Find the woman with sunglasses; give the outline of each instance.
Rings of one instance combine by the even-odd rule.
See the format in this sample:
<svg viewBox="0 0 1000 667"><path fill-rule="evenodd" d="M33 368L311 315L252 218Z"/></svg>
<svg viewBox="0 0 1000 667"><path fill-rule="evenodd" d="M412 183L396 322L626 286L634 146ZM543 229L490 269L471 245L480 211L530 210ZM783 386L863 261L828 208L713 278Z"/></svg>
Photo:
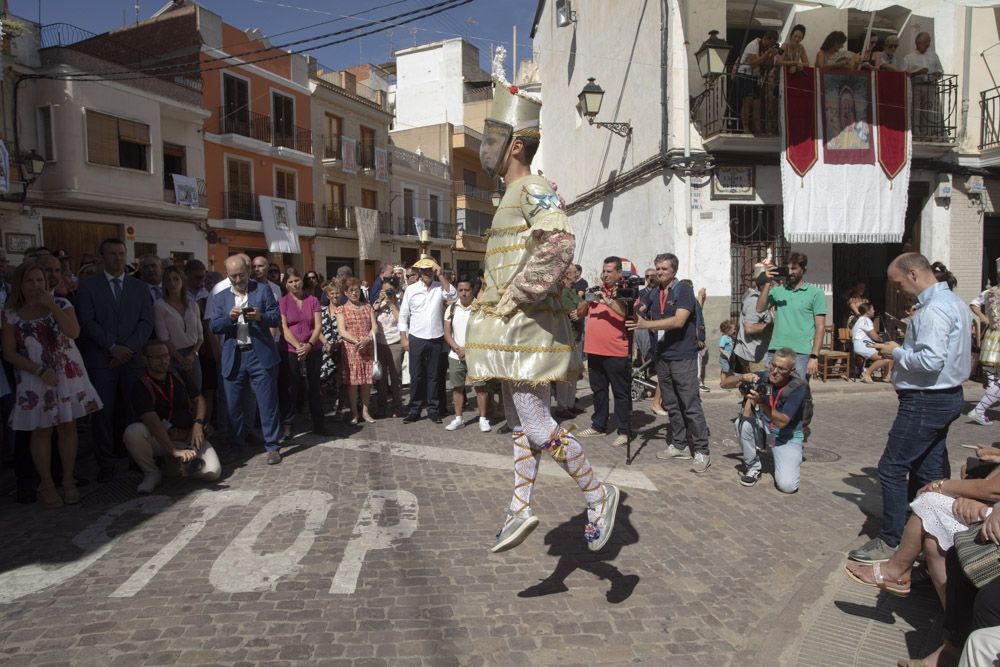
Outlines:
<svg viewBox="0 0 1000 667"><path fill-rule="evenodd" d="M902 69L902 58L897 58L898 50L898 36L894 35L886 38L885 42L884 49L874 54L874 67L878 70L894 71Z"/></svg>
<svg viewBox="0 0 1000 667"><path fill-rule="evenodd" d="M314 271L310 271L305 274L303 282L303 290L305 294L313 296L318 300L322 299L323 293L322 287L323 283L323 277Z"/></svg>

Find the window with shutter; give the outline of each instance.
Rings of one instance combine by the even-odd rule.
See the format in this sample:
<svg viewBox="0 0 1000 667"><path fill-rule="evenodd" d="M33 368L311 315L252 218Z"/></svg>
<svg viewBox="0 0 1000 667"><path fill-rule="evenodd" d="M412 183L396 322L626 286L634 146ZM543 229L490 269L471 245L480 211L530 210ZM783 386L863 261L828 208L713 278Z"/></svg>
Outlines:
<svg viewBox="0 0 1000 667"><path fill-rule="evenodd" d="M148 162L150 138L149 125L123 119L93 111L87 110L86 114L87 128L87 149L88 161L92 163L120 167L142 171L148 171Z"/></svg>
<svg viewBox="0 0 1000 667"><path fill-rule="evenodd" d="M275 196L279 198L294 200L296 199L296 173L278 169L276 172L276 179Z"/></svg>

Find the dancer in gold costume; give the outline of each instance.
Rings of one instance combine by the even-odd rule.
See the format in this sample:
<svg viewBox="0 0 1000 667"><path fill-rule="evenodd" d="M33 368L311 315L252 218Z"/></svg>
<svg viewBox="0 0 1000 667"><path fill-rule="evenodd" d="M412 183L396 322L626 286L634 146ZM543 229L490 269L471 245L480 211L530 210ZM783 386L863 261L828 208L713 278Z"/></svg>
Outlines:
<svg viewBox="0 0 1000 667"><path fill-rule="evenodd" d="M542 102L506 82L503 68L504 48L499 47L493 64L494 96L491 114L486 120L480 154L482 166L491 178L502 177L507 187L490 228L485 259L485 290L474 304L467 331L466 354L470 381L501 380L506 418L513 431L515 485L512 498L492 551L501 552L521 544L539 523L531 507L532 492L543 449L576 480L586 500L588 521L584 536L592 552L604 547L613 529L620 494L616 486L598 481L579 442L552 418L549 406L550 382L567 380L579 373L572 360L573 337L569 321L561 303L562 276L574 258L575 240L570 223L552 187L543 177L532 175L529 167L540 142L539 117Z"/></svg>

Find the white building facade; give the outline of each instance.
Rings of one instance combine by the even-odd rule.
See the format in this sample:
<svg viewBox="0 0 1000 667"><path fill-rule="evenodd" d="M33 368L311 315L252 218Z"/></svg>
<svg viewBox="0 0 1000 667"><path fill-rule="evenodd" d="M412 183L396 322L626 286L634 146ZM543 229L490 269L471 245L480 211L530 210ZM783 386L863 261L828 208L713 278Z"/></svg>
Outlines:
<svg viewBox="0 0 1000 667"><path fill-rule="evenodd" d="M209 113L200 107L200 93L192 87L154 79L119 81L78 81L35 79L22 84L18 99L19 148L22 153L33 150L45 159L44 171L29 187L23 204L17 210L5 212L5 235L17 234L14 245L7 241L6 248L22 248L30 243L68 251L75 269L84 253L96 253L101 239L112 237L124 239L129 259L150 253L181 263L190 259L206 260L206 209L203 200L205 176L202 126ZM114 71L115 65L69 47L53 46L39 50L38 31L32 30L21 35L16 68L20 73L57 74ZM201 193L193 205L177 205L171 174L175 173L193 178ZM9 253L12 264L21 260L17 252Z"/></svg>
<svg viewBox="0 0 1000 667"><path fill-rule="evenodd" d="M596 281L605 255L623 255L644 271L659 252L672 252L680 258L680 274L708 292L705 313L710 349L714 349L720 322L733 316L755 262L774 246L781 260L794 250L809 256L807 280L825 289L829 303L828 322L841 326L841 293L856 281L866 281L873 303L892 312L894 290L886 284L885 268L894 256L910 248L947 264L959 279L958 293L966 299L981 291L986 272L983 257L993 213L991 191L1000 194L1000 180L991 179L990 158L1000 163L1000 140L995 158L980 149L981 120L976 101L991 86L983 59L970 59L999 40L993 9L964 9L948 3L923 2L906 10L897 6L876 14L832 7L807 8L773 0L752 3L627 0L611 4L574 2L575 21L558 27L554 0L539 0L534 24L533 49L545 100L541 118L544 171L568 202L577 237L577 258L588 281ZM732 46L731 60L737 59L741 45L773 27L784 41L794 24L808 28L804 44L811 59L832 29L846 32L849 48L862 42L870 22L878 35L899 34L901 56L911 51L916 34L929 31L946 73L938 87L947 135L943 137L913 136L912 166L904 240L897 244L788 244L783 237L779 128L774 107L758 135L741 134L726 103L727 94L702 78L693 54L713 29ZM577 97L592 76L606 92L596 121L629 123L631 133L623 137L588 122L579 111ZM754 175L753 192L741 201L712 196L711 175L727 172ZM939 183L951 184L950 197L940 197ZM724 86L729 78L723 76L713 85ZM1000 243L990 256L1000 255Z"/></svg>

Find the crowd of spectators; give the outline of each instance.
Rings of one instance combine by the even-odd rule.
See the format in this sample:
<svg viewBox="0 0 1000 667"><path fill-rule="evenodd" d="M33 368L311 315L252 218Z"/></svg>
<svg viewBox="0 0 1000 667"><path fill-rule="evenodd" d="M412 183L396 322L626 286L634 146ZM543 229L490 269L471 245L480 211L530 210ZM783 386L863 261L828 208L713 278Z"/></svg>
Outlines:
<svg viewBox="0 0 1000 667"><path fill-rule="evenodd" d="M930 49L931 35L925 31L916 35L912 51L903 57L897 56L899 37L894 34L882 38L877 34L870 34L858 54L847 49L848 37L843 31L835 30L826 35L812 60L802 42L806 34L805 25L794 25L785 43L779 44L778 32L766 29L759 37L748 40L733 68L733 106L741 131L755 134L768 133L775 129L778 76L781 69L793 74L809 67L855 70L905 71L911 82L914 132L923 137L943 130L937 83L944 74L939 57Z"/></svg>

